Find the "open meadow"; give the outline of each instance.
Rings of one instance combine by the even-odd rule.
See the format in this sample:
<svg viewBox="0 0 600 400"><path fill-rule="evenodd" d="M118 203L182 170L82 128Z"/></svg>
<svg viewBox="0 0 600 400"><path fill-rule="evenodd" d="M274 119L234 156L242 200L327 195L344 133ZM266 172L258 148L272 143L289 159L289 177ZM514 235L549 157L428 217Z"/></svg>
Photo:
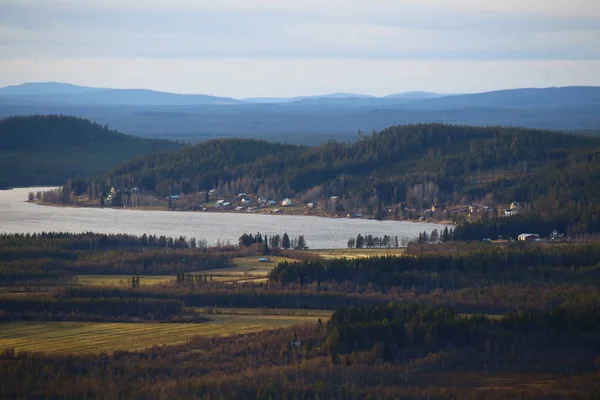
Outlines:
<svg viewBox="0 0 600 400"><path fill-rule="evenodd" d="M78 275L72 282L79 285L121 287L131 287L131 282L132 276L128 275ZM149 286L176 282L176 276L162 275L139 275L140 287Z"/></svg>
<svg viewBox="0 0 600 400"><path fill-rule="evenodd" d="M16 351L45 352L51 354L111 353L120 350L128 351L139 350L157 345L171 345L184 343L191 337L196 335L207 336L225 336L256 332L261 330L282 328L307 323L316 323L319 316L285 315L260 315L248 314L216 314L208 316L209 321L202 323L107 323L85 322L16 322L0 324L0 351L12 348Z"/></svg>
<svg viewBox="0 0 600 400"><path fill-rule="evenodd" d="M349 259L364 258L384 256L399 256L405 253L405 248L350 248L348 249L333 249L313 250L309 250L315 253L326 259L345 258Z"/></svg>
<svg viewBox="0 0 600 400"><path fill-rule="evenodd" d="M269 273L278 263L286 261L293 262L298 260L285 257L277 256L252 256L248 257L243 257L233 258L232 261L235 265L234 267L202 271L201 274L205 274L211 276L214 281L219 282L252 282L256 283L265 282ZM269 261L258 261L262 258L267 258Z"/></svg>
<svg viewBox="0 0 600 400"><path fill-rule="evenodd" d="M264 262L258 261L262 256L253 256L249 257L240 257L231 259L235 267L207 270L191 274L197 274L210 276L213 282L261 282L266 281L268 273L280 262L287 261L289 262L298 261L290 258L277 256L271 256L267 257L269 261ZM131 287L131 275L79 275L71 282L77 285L103 287ZM172 275L139 275L141 287L158 285L163 284L175 283L177 278Z"/></svg>

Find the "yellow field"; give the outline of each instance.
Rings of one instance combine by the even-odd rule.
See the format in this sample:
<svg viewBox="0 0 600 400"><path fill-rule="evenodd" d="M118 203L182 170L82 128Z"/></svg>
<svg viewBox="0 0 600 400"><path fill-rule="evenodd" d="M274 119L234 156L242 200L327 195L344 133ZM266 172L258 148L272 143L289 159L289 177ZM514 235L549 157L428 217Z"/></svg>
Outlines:
<svg viewBox="0 0 600 400"><path fill-rule="evenodd" d="M132 277L129 275L78 275L73 282L74 284L87 285L92 286L131 287L131 281ZM149 286L166 283L175 282L176 280L176 276L159 275L140 275L140 287Z"/></svg>
<svg viewBox="0 0 600 400"><path fill-rule="evenodd" d="M269 273L279 262L286 261L297 261L289 258L276 256L269 256L270 262L260 262L258 261L261 256L233 258L232 260L236 267L209 270L198 272L198 274L212 276L213 281L222 282L265 282ZM127 287L131 287L131 275L80 275L72 282L76 284L94 286ZM140 287L176 282L176 276L160 275L140 275Z"/></svg>
<svg viewBox="0 0 600 400"><path fill-rule="evenodd" d="M404 248L366 248L358 249L352 248L354 249L341 249L319 250L311 250L326 259L343 258L351 259L360 258L364 258L382 256L396 256L404 254L405 250Z"/></svg>
<svg viewBox="0 0 600 400"><path fill-rule="evenodd" d="M214 281L223 282L263 282L267 280L267 276L274 267L280 262L287 261L289 262L298 261L293 259L279 256L268 256L271 262L260 262L259 259L264 256L257 255L257 256L233 258L232 261L235 265L235 267L203 271L199 273L203 275L206 274L212 276Z"/></svg>
<svg viewBox="0 0 600 400"><path fill-rule="evenodd" d="M235 258L232 260L236 267L228 270L237 273L247 273L250 275L259 275L266 276L278 263L286 261L290 262L297 261L293 259L279 256L253 256L251 257L247 257ZM268 257L272 262L261 262L257 260L262 257ZM220 272L227 271L222 269L221 268Z"/></svg>
<svg viewBox="0 0 600 400"><path fill-rule="evenodd" d="M314 316L308 316L218 315L210 315L210 322L202 323L100 323L78 322L17 322L0 324L0 351L11 347L18 351L41 351L54 354L109 353L119 350L139 350L156 345L170 345L184 343L192 336L198 335L207 336L224 336L254 332L266 329L279 328L306 323L314 323L319 319Z"/></svg>
<svg viewBox="0 0 600 400"><path fill-rule="evenodd" d="M248 316L253 315L263 317L261 316L300 317L301 322L304 318L313 317L314 322L320 318L324 321L329 319L334 311L330 310L300 309L282 309L260 308L229 308L207 307L205 308L195 308L197 312L213 315L226 314L224 315Z"/></svg>

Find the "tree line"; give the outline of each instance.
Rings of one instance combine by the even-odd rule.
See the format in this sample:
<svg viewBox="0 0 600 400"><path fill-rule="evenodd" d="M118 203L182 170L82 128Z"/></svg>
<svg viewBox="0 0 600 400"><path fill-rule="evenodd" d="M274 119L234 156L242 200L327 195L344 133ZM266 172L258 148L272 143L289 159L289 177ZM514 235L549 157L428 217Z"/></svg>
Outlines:
<svg viewBox="0 0 600 400"><path fill-rule="evenodd" d="M466 253L428 253L395 257L388 256L382 257L285 262L279 263L271 272L269 276L271 280L287 284L296 282L305 285L315 282L335 281L339 282L350 281L357 285L372 285L380 289L389 288L395 286L408 289L418 287L438 288L443 287L457 288L471 286L478 286L496 282L527 282L577 279L571 283L599 278L600 245L596 243L569 245L530 246L519 244L507 247L494 247L490 244Z"/></svg>
<svg viewBox="0 0 600 400"><path fill-rule="evenodd" d="M269 254L269 248L278 248L286 250L289 249L304 249L308 247L304 235L299 235L298 238L290 238L286 232L281 236L276 234L269 237L259 232L255 234L249 234L245 233L240 236L238 240L239 247L248 247L256 245L266 254Z"/></svg>
<svg viewBox="0 0 600 400"><path fill-rule="evenodd" d="M332 316L328 326L328 336L325 343L332 355L334 362L340 362L335 358L337 353L350 353L358 351L372 351L376 357L386 361L397 360L406 354L406 350L413 352L420 347L429 352L470 347L488 353L490 357L502 358L502 355L517 351L533 354L553 353L562 350L593 352L600 348L600 309L591 307L570 309L562 308L545 312L517 311L501 318L490 318L482 315L462 316L450 309L424 305L390 303L386 305L367 305L356 307L338 309Z"/></svg>

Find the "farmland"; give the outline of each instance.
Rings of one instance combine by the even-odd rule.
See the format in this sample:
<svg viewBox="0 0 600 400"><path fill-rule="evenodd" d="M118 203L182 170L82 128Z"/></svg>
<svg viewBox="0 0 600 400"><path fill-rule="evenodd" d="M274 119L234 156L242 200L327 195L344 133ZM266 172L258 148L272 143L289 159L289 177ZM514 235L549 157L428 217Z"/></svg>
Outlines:
<svg viewBox="0 0 600 400"><path fill-rule="evenodd" d="M210 275L214 282L251 282L258 283L266 281L269 273L278 263L286 261L291 262L298 261L290 258L278 256L269 256L267 262L259 262L260 255L251 257L240 257L231 259L235 267L203 271L202 274Z"/></svg>
<svg viewBox="0 0 600 400"><path fill-rule="evenodd" d="M12 348L18 351L43 352L54 354L111 353L118 350L139 350L157 345L171 345L184 343L193 335L210 336L226 336L286 327L299 324L316 322L319 318L315 316L242 315L216 314L209 317L210 321L203 323L99 323L77 322L19 322L0 324L0 351Z"/></svg>
<svg viewBox="0 0 600 400"><path fill-rule="evenodd" d="M349 249L311 250L315 253L326 259L345 258L349 259L362 258L385 256L398 256L404 254L405 250L404 248L353 248Z"/></svg>
<svg viewBox="0 0 600 400"><path fill-rule="evenodd" d="M261 282L265 281L268 274L279 262L286 261L295 261L294 259L277 256L271 256L268 262L259 262L259 256L254 256L250 257L240 257L231 259L235 267L217 269L202 271L201 274L211 276L212 281L217 282ZM86 286L109 287L131 287L131 275L79 275L73 281L74 284ZM176 277L169 275L139 275L141 287L172 283L176 283Z"/></svg>
<svg viewBox="0 0 600 400"><path fill-rule="evenodd" d="M98 286L125 287L131 287L131 276L127 275L78 275L73 283L81 285ZM176 278L175 276L163 275L140 275L140 286L149 286L168 283L175 282Z"/></svg>

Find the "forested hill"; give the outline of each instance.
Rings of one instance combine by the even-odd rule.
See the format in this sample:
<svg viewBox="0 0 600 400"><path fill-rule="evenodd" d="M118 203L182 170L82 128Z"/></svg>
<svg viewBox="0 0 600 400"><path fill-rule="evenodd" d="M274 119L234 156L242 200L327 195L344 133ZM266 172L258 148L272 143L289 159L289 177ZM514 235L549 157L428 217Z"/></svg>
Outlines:
<svg viewBox="0 0 600 400"><path fill-rule="evenodd" d="M68 116L49 115L44 116L12 117L0 120L0 186L9 186L50 185L63 183L68 179L76 177L88 178L105 172L117 164L138 155L150 154L180 148L178 144L169 141L145 139L123 134L87 120Z"/></svg>
<svg viewBox="0 0 600 400"><path fill-rule="evenodd" d="M210 141L174 153L140 157L120 165L95 181L94 185L101 186L108 182L120 188L135 186L163 195L175 192L189 193L215 188L219 195L227 196L242 192L281 199L296 196L300 203L340 196L339 212L353 212L359 208L369 215L382 216L401 202L409 209L424 210L434 205L446 207L476 201L495 205L521 201L546 217L578 224L585 218L592 218L582 229L589 231L600 230L600 216L595 217L600 197L597 178L600 173L600 163L596 162L600 153L600 139L581 135L570 135L547 131L516 128L458 126L437 123L390 127L380 132L361 136L354 143L329 142L317 147L273 144L258 140L227 139Z"/></svg>
<svg viewBox="0 0 600 400"><path fill-rule="evenodd" d="M354 143L329 142L317 147L308 147L267 143L261 140L231 139L214 140L184 149L179 152L141 157L117 166L107 174L114 186L126 187L132 183L141 188L166 194L172 186L181 184L184 192L215 188L224 189L229 183L238 191L268 195L262 191L274 191L276 196L292 196L317 188L325 196L337 195L358 196L365 201L374 195L384 202L409 201L406 197L408 188L420 183L437 186L437 194L429 202L449 200L454 192L462 193L466 188L472 186L474 176L492 170L496 174L516 174L534 170L546 164L563 160L573 149L593 147L600 144L600 139L537 130L456 126L436 124L423 125L394 126L377 133L361 137Z"/></svg>

